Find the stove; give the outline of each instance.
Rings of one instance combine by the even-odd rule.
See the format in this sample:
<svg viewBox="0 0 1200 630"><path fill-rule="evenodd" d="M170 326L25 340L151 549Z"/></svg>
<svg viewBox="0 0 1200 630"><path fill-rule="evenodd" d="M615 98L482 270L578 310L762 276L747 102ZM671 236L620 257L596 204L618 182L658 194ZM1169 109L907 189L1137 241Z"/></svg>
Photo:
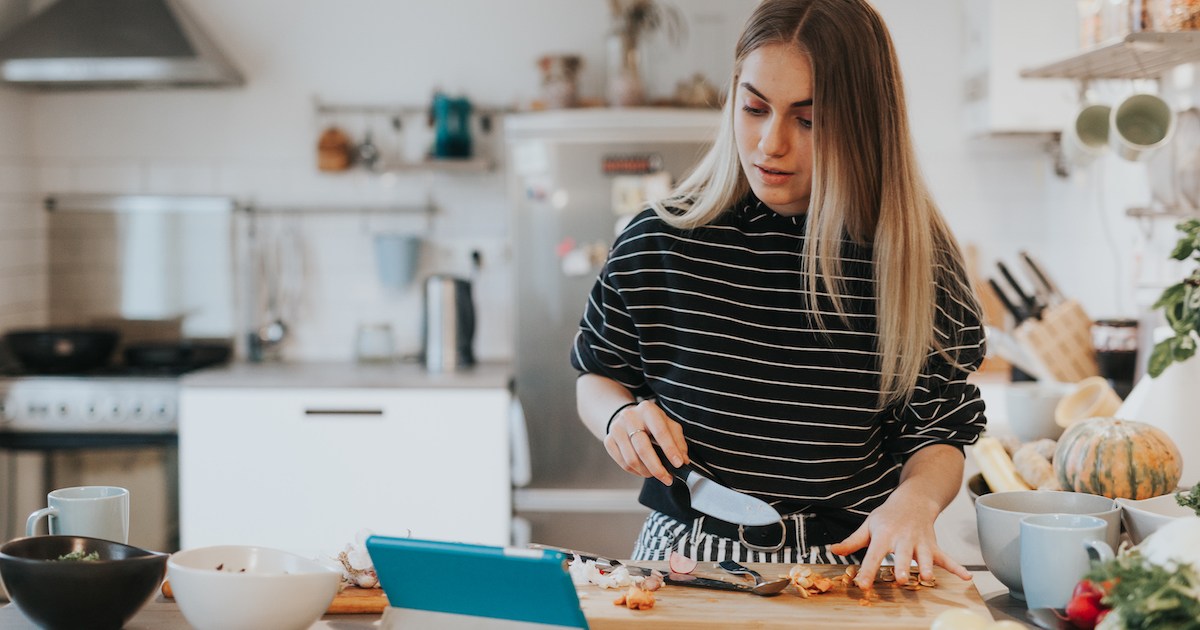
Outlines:
<svg viewBox="0 0 1200 630"><path fill-rule="evenodd" d="M157 434L175 434L178 425L179 379L173 375L148 375L138 372L121 375L119 371L101 371L95 374L62 376L32 375L0 376L0 432L23 433Z"/></svg>

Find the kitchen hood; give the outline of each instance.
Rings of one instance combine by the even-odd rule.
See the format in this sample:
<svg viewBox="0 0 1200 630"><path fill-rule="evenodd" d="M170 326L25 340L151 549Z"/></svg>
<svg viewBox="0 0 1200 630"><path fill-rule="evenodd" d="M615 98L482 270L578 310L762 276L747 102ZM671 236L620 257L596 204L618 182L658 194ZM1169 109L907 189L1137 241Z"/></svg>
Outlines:
<svg viewBox="0 0 1200 630"><path fill-rule="evenodd" d="M243 77L220 52L178 0L59 0L16 27L0 40L0 82L40 89L129 88L143 87L211 87L236 86L244 83Z"/></svg>

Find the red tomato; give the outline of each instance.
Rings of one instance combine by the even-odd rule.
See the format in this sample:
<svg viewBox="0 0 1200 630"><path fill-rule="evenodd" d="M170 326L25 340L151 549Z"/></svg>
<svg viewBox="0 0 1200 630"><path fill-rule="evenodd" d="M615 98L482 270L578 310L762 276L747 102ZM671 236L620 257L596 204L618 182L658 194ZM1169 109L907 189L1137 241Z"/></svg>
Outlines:
<svg viewBox="0 0 1200 630"><path fill-rule="evenodd" d="M1075 588L1066 608L1067 619L1076 627L1085 630L1092 630L1108 611L1101 605L1101 600L1105 593L1102 587L1088 580L1082 580Z"/></svg>

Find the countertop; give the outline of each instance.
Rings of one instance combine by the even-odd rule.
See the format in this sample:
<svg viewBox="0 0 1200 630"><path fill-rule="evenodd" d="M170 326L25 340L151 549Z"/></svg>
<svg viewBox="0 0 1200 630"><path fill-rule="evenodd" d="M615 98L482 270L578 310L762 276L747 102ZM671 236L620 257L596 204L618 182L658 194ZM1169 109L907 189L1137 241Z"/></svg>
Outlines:
<svg viewBox="0 0 1200 630"><path fill-rule="evenodd" d="M513 375L512 365L508 362L482 362L469 368L454 372L430 373L419 363L291 362L272 362L254 363L238 362L185 375L181 379L182 386L188 388L391 388L434 389L484 389L507 388Z"/></svg>

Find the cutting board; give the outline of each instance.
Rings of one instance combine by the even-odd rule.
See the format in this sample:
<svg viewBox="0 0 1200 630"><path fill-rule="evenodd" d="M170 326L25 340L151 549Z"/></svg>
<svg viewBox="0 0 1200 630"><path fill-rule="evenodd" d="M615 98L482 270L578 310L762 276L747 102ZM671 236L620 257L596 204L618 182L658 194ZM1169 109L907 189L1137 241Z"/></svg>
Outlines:
<svg viewBox="0 0 1200 630"><path fill-rule="evenodd" d="M746 593L667 585L655 592L656 602L651 610L634 610L612 604L622 591L589 585L577 587L582 608L592 630L643 628L686 628L690 629L748 627L759 629L819 628L889 630L914 629L927 630L935 618L949 608L966 608L993 619L973 583L959 578L940 568L935 568L936 587L912 591L883 582L876 582L877 598L870 600L870 605L862 605L863 591L853 586L836 585L830 592L802 599L791 585L782 594L772 597L762 597ZM768 579L786 575L795 564L747 564ZM712 563L700 563L693 575L730 580L741 579L723 572ZM844 574L845 565L807 565L816 573L832 578ZM645 562L636 565L665 570L665 563Z"/></svg>
<svg viewBox="0 0 1200 630"><path fill-rule="evenodd" d="M347 587L337 594L326 611L326 614L382 614L388 605L388 600L382 589L378 588L367 589L356 587Z"/></svg>

